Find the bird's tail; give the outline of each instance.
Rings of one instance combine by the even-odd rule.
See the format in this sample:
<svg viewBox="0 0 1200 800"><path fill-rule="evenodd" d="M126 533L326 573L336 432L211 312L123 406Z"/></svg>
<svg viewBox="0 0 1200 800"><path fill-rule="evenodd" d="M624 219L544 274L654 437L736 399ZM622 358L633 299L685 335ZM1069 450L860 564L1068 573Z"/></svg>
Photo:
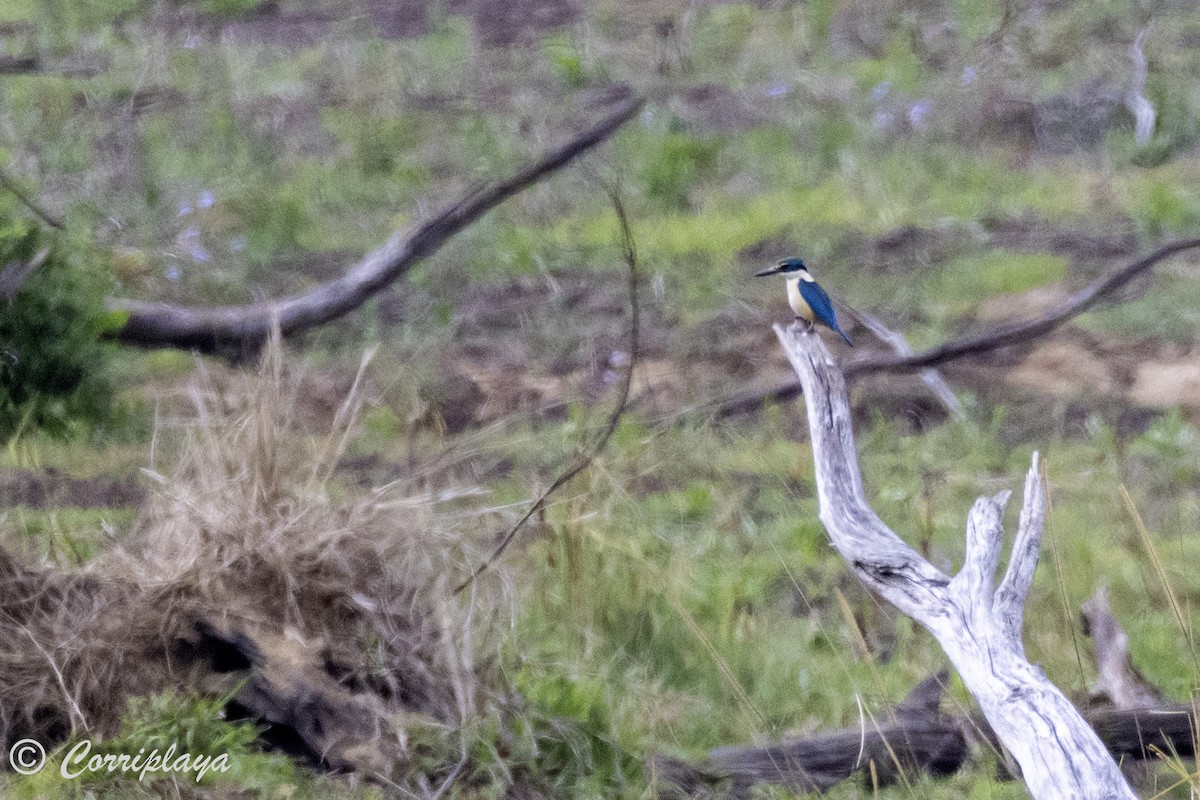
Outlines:
<svg viewBox="0 0 1200 800"><path fill-rule="evenodd" d="M846 333L839 328L841 327L835 329L836 331L846 343L848 345L853 348L853 343Z"/></svg>

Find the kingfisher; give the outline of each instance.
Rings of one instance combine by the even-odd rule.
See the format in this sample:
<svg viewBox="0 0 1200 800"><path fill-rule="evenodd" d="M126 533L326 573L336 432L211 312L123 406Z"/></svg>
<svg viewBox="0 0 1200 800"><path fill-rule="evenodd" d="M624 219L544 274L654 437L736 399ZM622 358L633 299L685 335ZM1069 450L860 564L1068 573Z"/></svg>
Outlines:
<svg viewBox="0 0 1200 800"><path fill-rule="evenodd" d="M839 334L848 345L853 347L853 343L844 331L839 327L831 300L828 295L814 279L802 258L796 257L781 260L772 267L756 273L756 278L781 273L785 278L788 300L797 318L807 321L809 331L819 322Z"/></svg>

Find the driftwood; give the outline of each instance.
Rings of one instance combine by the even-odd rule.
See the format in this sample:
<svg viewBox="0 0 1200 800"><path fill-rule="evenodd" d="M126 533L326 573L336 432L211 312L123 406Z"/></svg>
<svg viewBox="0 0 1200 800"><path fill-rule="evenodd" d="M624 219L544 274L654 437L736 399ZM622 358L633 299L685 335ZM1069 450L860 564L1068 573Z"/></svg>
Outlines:
<svg viewBox="0 0 1200 800"><path fill-rule="evenodd" d="M937 639L999 739L1018 764L1034 798L1135 798L1132 790L1097 735L1061 691L1026 659L1022 642L1023 608L1037 562L1044 516L1043 486L1035 456L1025 482L1024 502L1007 571L997 587L994 581L1004 535L1000 517L1011 492L977 500L967 520L964 566L953 578L941 572L884 525L867 503L853 440L844 376L819 338L796 323L786 329L777 325L775 331L803 387L812 444L821 519L834 546L866 586L928 629Z"/></svg>
<svg viewBox="0 0 1200 800"><path fill-rule="evenodd" d="M337 278L303 293L286 298L231 307L195 308L164 303L117 299L109 300L108 308L127 313L127 323L114 335L123 342L144 346L189 348L207 352L238 352L256 348L265 341L273 324L277 324L284 335L297 334L343 315L355 309L503 201L522 191L607 139L639 111L645 101L636 97L622 101L617 108L599 123L503 181L472 192L408 233L399 232Z"/></svg>

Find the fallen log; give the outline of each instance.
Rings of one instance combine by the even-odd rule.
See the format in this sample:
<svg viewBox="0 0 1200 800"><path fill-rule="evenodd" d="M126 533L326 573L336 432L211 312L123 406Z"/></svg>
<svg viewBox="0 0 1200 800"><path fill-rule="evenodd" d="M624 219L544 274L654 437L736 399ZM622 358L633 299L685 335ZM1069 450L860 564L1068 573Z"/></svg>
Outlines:
<svg viewBox="0 0 1200 800"><path fill-rule="evenodd" d="M872 722L756 746L730 746L713 749L706 759L693 763L657 756L650 764L666 796L716 796L747 797L755 783L777 784L798 792L825 791L844 780L860 775L868 785L886 786L896 781L902 769L947 777L964 766L972 749L1000 750L1000 741L982 716L952 716L941 713L939 707L948 672L942 671L919 684L899 705L884 714L879 723ZM1108 707L1090 709L1083 716L1110 754L1124 763L1157 761L1167 754L1194 759L1197 722L1192 706L1170 702L1141 676L1129 657L1128 637L1109 609L1107 593L1102 587L1081 609L1083 631L1094 639L1099 681L1098 688Z"/></svg>

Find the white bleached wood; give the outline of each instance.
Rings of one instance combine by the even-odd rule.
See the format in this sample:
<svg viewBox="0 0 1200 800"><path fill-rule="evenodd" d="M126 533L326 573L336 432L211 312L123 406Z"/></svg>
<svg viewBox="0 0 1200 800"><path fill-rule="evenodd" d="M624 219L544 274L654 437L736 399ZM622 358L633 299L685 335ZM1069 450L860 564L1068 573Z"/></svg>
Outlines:
<svg viewBox="0 0 1200 800"><path fill-rule="evenodd" d="M933 633L1005 747L1018 763L1030 793L1039 800L1132 800L1136 797L1103 744L1069 701L1025 656L1020 640L1022 609L1036 565L1043 520L1043 491L1035 457L1026 481L1024 505L1012 557L1000 587L993 589L1003 536L1001 518L1009 492L977 501L968 518L966 558L963 569L952 579L937 569L887 527L867 504L853 441L849 403L842 373L819 338L795 323L787 328L777 325L774 329L800 381L807 406L821 519L833 544L860 580Z"/></svg>

